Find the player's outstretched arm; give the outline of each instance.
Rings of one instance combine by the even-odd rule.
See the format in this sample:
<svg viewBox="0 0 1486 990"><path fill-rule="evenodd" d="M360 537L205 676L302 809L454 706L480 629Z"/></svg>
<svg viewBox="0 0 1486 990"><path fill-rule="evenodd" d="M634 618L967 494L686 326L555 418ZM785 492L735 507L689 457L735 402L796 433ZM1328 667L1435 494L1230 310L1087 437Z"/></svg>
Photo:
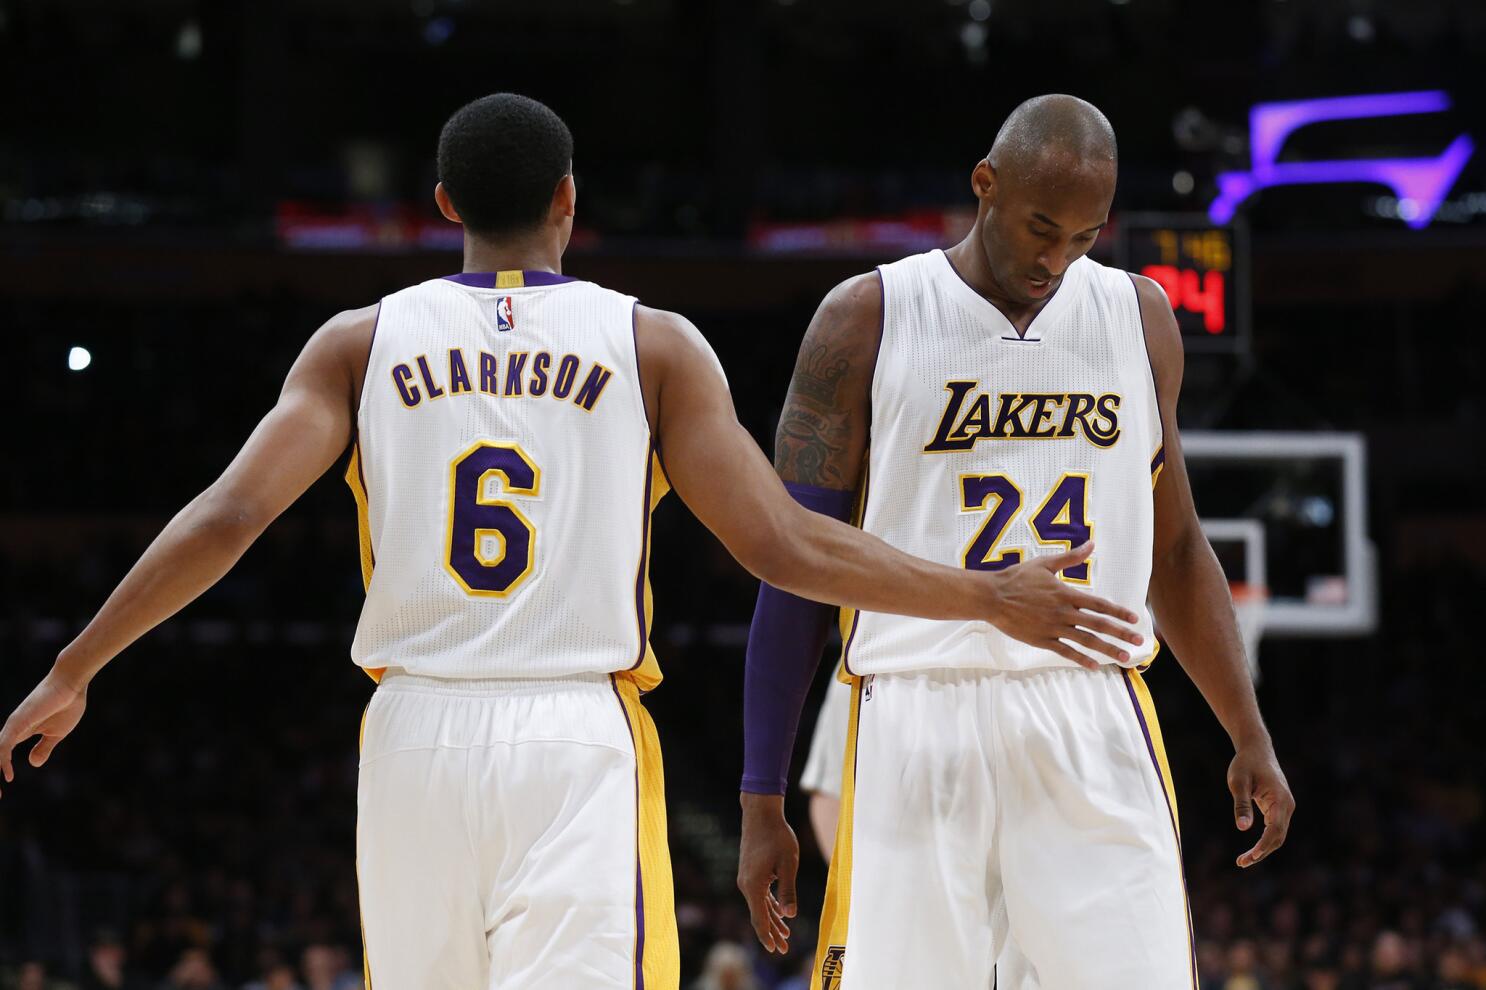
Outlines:
<svg viewBox="0 0 1486 990"><path fill-rule="evenodd" d="M339 314L313 335L289 373L278 400L219 479L182 509L158 536L81 633L59 655L51 671L0 728L0 771L6 783L14 781L12 754L16 746L35 735L43 737L30 751L30 764L39 767L82 717L89 682L104 665L145 633L184 607L220 579L269 525L344 453L352 437L359 380L374 326L376 307Z"/></svg>
<svg viewBox="0 0 1486 990"><path fill-rule="evenodd" d="M1155 491L1155 541L1150 598L1157 623L1184 670L1200 690L1233 742L1235 753L1228 775L1237 828L1248 831L1257 804L1266 825L1255 845L1236 859L1239 866L1248 867L1265 858L1284 842L1295 803L1260 714L1225 576L1200 525L1187 476L1175 412L1183 375L1183 350L1179 329L1168 300L1157 284L1138 275L1135 279L1160 405L1163 431L1164 465Z"/></svg>
<svg viewBox="0 0 1486 990"><path fill-rule="evenodd" d="M1137 617L1117 604L1076 590L1055 577L1058 571L1087 556L1088 548L1034 561L1040 566L996 572L968 571L915 558L852 526L813 513L793 500L752 438L737 420L721 365L695 326L676 314L639 307L636 332L646 403L668 478L676 492L746 569L770 584L811 600L869 610L930 618L991 621L1014 636L1078 656L1057 641L1067 637L1119 659L1125 652L1075 628L1075 623L1136 644L1139 638L1127 625Z"/></svg>

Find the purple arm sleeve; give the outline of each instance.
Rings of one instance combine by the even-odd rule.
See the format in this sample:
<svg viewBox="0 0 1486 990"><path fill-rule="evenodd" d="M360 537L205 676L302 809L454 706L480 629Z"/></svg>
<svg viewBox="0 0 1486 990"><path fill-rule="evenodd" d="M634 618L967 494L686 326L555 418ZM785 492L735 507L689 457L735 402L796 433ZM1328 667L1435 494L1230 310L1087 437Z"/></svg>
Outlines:
<svg viewBox="0 0 1486 990"><path fill-rule="evenodd" d="M803 599L763 583L760 588L747 646L744 693L744 770L740 790L753 794L785 794L790 763L802 709L826 642L835 607ZM788 482L785 487L800 505L842 521L850 517L856 493Z"/></svg>

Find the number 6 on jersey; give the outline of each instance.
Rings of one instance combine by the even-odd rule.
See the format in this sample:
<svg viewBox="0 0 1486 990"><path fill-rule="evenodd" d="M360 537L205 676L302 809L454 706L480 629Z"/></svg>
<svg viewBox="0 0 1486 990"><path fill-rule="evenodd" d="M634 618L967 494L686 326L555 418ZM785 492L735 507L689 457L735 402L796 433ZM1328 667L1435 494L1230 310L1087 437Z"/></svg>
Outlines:
<svg viewBox="0 0 1486 990"><path fill-rule="evenodd" d="M506 598L525 581L533 567L536 534L534 527L514 502L499 495L539 496L542 472L518 444L480 441L451 462L449 489L450 506L444 561L446 571L467 594L478 597Z"/></svg>

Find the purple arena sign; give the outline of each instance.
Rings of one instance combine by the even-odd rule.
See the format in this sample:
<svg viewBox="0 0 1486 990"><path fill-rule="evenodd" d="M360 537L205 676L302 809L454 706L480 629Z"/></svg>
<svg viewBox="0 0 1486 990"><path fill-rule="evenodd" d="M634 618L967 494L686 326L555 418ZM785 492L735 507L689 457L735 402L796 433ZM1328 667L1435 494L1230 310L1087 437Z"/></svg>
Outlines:
<svg viewBox="0 0 1486 990"><path fill-rule="evenodd" d="M1392 188L1399 200L1399 214L1414 230L1427 226L1474 151L1474 144L1468 133L1459 134L1438 157L1362 159L1281 163L1277 160L1283 143L1297 128L1324 121L1383 117L1442 112L1452 106L1447 92L1423 91L1256 104L1250 112L1251 171L1221 173L1217 177L1219 193L1208 209L1212 222L1227 223L1244 200L1264 188L1285 185L1355 182L1379 183Z"/></svg>

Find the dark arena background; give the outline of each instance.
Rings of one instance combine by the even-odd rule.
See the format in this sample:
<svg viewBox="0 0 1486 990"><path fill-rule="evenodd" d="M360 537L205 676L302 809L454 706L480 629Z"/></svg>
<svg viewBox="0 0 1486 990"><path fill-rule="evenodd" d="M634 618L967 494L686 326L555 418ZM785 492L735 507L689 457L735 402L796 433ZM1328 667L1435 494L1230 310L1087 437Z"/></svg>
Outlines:
<svg viewBox="0 0 1486 990"><path fill-rule="evenodd" d="M1174 298L1189 344L1182 414L1199 506L1234 586L1257 661L1259 695L1299 805L1286 847L1247 872L1225 785L1229 740L1169 655L1150 674L1175 775L1204 990L1460 990L1486 987L1486 796L1479 622L1486 586L1486 5L1467 0L308 0L0 0L0 325L4 346L0 480L0 710L16 705L174 511L214 479L268 406L307 335L334 313L460 266L459 231L435 212L433 152L440 124L466 100L513 90L547 101L573 127L580 212L566 270L690 316L725 361L741 418L768 451L802 330L823 293L848 274L959 239L973 214L968 176L1010 108L1038 92L1073 92L1103 108L1120 136L1121 177L1111 226L1094 257L1154 275ZM0 803L0 988L360 988L354 833L357 722L373 687L346 656L362 596L352 496L334 471L279 520L220 585L114 662L91 687L88 716L40 774L23 765ZM783 960L760 952L735 887L744 644L756 585L672 496L657 514L654 539L655 643L667 680L648 700L664 742L685 986L717 990L803 986L825 874L797 791L789 800L803 848L801 937Z"/></svg>

